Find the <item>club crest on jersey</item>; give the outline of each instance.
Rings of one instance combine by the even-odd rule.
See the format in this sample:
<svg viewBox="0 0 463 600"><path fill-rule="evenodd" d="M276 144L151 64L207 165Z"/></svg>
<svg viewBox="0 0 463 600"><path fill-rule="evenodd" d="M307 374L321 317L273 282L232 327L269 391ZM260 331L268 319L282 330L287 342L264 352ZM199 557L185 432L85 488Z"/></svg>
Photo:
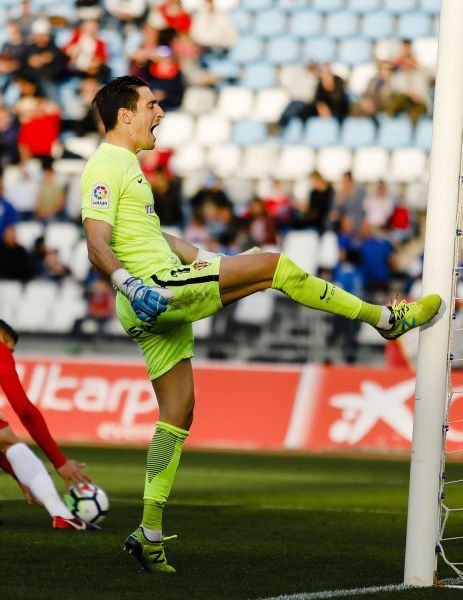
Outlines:
<svg viewBox="0 0 463 600"><path fill-rule="evenodd" d="M201 270L209 266L212 263L210 263L206 261L197 261L192 265L194 270Z"/></svg>
<svg viewBox="0 0 463 600"><path fill-rule="evenodd" d="M109 208L110 191L108 185L102 182L99 182L93 187L91 203L92 208L106 209Z"/></svg>

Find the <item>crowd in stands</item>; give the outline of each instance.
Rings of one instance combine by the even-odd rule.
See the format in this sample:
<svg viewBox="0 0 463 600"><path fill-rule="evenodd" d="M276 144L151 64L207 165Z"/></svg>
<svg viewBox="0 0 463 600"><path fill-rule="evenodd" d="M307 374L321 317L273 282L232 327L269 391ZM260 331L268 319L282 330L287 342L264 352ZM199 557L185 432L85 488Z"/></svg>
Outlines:
<svg viewBox="0 0 463 600"><path fill-rule="evenodd" d="M66 13L55 14L38 1L22 0L5 10L6 36L0 48L0 166L4 172L0 201L0 279L27 281L38 277L60 282L72 275L56 248L48 248L42 235L27 250L16 240L15 225L21 221L80 223L78 172L56 166L87 158L71 141L88 139L94 149L105 133L91 102L97 90L113 76L121 75L120 64L127 65L127 72L145 79L168 115L182 108L188 88L213 90L217 95L223 87L240 83L235 74L220 73L217 64L224 64L240 40L240 27L232 12L217 10L213 0L198 1L190 12L177 0L75 0ZM330 275L337 284L359 295L386 299L394 289L407 293L416 275L422 252L423 201L412 203L408 197L410 186L384 180L358 182L349 168L335 182L310 165L297 192L293 182L280 178L277 163L264 184L253 181L244 201L237 202L233 188L210 168L193 187L185 184L175 167L175 148L166 147L143 154L140 162L154 193L157 212L163 226L176 228L190 242L224 254L234 254L253 246L282 247L289 231L315 230L320 236L331 230L336 233L340 259ZM393 56L376 60L375 72L364 78L363 88L353 95L348 84L348 71L338 64L317 61L309 56L280 73L280 87L287 91L287 100L274 121L266 123L267 138L277 143L293 125L315 119L335 119L341 126L348 117L370 119L376 129L385 117L407 116L413 128L432 111L433 77L415 58L411 41L404 38ZM100 324L113 315L113 305L108 298L109 288L91 269L85 282L90 314ZM81 321L77 321L73 333L79 335Z"/></svg>

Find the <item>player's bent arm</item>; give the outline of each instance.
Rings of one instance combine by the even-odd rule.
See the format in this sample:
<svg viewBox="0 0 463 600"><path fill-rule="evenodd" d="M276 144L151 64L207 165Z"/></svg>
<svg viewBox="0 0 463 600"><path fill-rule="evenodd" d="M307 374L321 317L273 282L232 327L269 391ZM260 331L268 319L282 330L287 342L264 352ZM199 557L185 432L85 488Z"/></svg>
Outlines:
<svg viewBox="0 0 463 600"><path fill-rule="evenodd" d="M83 222L84 231L86 236L89 260L102 274L110 279L114 286L122 292L129 300L138 318L149 323L154 322L159 315L167 310L169 299L173 294L168 290L157 287L145 285L141 278L132 276L123 266L110 247L110 243L112 232L112 225L102 220L87 218Z"/></svg>

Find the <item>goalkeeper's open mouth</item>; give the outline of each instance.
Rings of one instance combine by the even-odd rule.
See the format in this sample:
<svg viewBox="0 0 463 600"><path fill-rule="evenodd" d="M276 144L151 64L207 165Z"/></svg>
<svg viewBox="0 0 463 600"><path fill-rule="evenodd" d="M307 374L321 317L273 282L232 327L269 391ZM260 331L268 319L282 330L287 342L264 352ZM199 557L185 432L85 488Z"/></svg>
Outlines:
<svg viewBox="0 0 463 600"><path fill-rule="evenodd" d="M154 134L154 132L155 128L160 124L158 123L154 124L150 129L150 132L153 137L154 140L156 140L156 138Z"/></svg>

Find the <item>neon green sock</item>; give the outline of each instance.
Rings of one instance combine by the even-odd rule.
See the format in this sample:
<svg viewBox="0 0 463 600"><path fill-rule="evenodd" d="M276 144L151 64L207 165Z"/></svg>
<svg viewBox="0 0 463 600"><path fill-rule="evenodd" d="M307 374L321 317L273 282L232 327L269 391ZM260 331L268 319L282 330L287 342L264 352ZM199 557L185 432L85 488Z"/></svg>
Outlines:
<svg viewBox="0 0 463 600"><path fill-rule="evenodd" d="M329 282L306 273L285 255L281 254L273 279L272 288L279 290L299 303L307 307L340 315L352 320L357 319L376 326L380 320L383 307L378 305L369 304Z"/></svg>
<svg viewBox="0 0 463 600"><path fill-rule="evenodd" d="M164 507L171 490L172 486L179 463L184 441L189 434L189 432L164 422L158 422L148 451L144 495L144 506L142 526L151 530L162 530L162 516Z"/></svg>

